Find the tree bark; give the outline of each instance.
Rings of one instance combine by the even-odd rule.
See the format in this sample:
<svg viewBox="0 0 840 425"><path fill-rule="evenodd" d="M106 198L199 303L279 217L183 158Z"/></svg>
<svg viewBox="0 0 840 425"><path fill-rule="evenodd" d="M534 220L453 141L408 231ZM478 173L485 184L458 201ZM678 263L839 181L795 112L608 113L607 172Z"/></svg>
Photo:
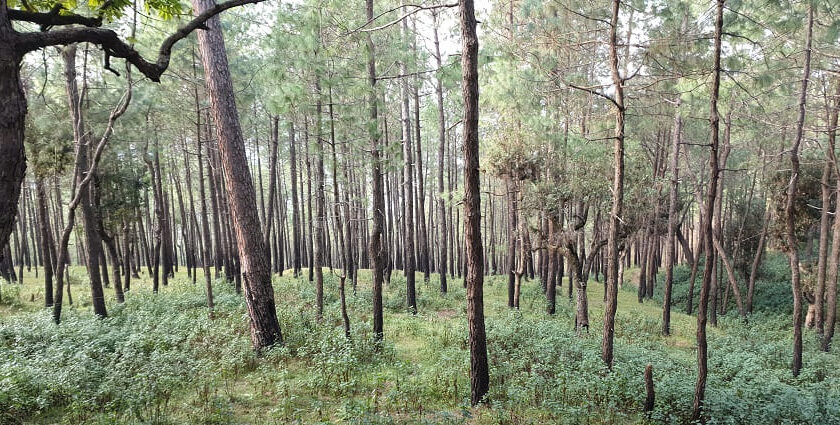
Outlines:
<svg viewBox="0 0 840 425"><path fill-rule="evenodd" d="M15 39L17 35L9 20L6 0L0 0L0 106L0 166L0 247L5 247L14 228L16 212L26 167L26 159L24 151L24 129L26 120L27 104L20 78L20 69L22 57L15 50ZM4 256L0 251L0 257Z"/></svg>
<svg viewBox="0 0 840 425"><path fill-rule="evenodd" d="M383 322L382 288L387 257L387 246L383 232L385 216L385 201L383 185L382 165L379 140L376 83L375 50L370 31L366 35L368 80L369 88L368 103L369 113L368 132L370 140L371 156L373 226L369 243L369 254L372 271L373 319L373 332L375 341L380 341L384 338ZM373 20L373 0L365 0L366 17L369 21Z"/></svg>
<svg viewBox="0 0 840 425"><path fill-rule="evenodd" d="M447 293L447 224L445 204L446 195L445 194L444 177L446 141L445 115L443 101L443 78L438 74L435 87L437 102L439 131L438 134L438 168L437 173L439 199L438 204L439 250L440 252L438 266L439 271L440 289L441 293ZM438 69L441 69L442 63L438 33L438 11L433 11L432 15L434 23L433 28L435 51L434 55Z"/></svg>
<svg viewBox="0 0 840 425"><path fill-rule="evenodd" d="M614 159L614 174L612 186L612 204L610 213L607 248L607 298L604 317L604 327L602 343L602 359L611 370L613 363L613 352L615 317L617 307L618 287L618 265L620 261L619 238L622 238L621 219L623 214L624 182L624 139L625 113L623 81L618 71L617 38L617 30L621 0L613 0L610 27L610 44L609 48L611 75L615 91L614 102L615 112Z"/></svg>
<svg viewBox="0 0 840 425"><path fill-rule="evenodd" d="M403 216L405 232L404 239L406 288L407 308L412 314L416 314L417 308L415 282L415 252L414 205L413 162L411 116L409 105L409 92L408 81L402 81L400 86L401 94L401 113L403 145L404 175L404 182L403 199L405 212ZM402 31L404 40L408 38L408 31L407 20L402 21ZM400 61L400 71L403 75L407 74L406 62Z"/></svg>
<svg viewBox="0 0 840 425"><path fill-rule="evenodd" d="M248 169L246 154L234 98L234 94L219 17L213 17L206 22L207 30L199 32L198 37L209 97L217 134L219 149L241 264L241 274L245 291L245 298L251 324L251 338L255 349L259 350L282 342L282 336L276 313L269 262L262 238L254 187ZM199 13L214 6L214 0L193 0L193 8Z"/></svg>
<svg viewBox="0 0 840 425"><path fill-rule="evenodd" d="M36 177L36 196L38 205L39 225L39 230L41 235L42 259L44 270L45 294L45 307L52 307L54 303L53 292L53 276L55 255L55 245L50 227L50 219L47 210L47 197L44 185L44 179L41 177Z"/></svg>
<svg viewBox="0 0 840 425"><path fill-rule="evenodd" d="M676 255L676 248L675 246L678 223L676 223L679 182L679 162L680 140L682 123L680 113L681 99L678 95L675 110L674 127L672 137L670 172L669 210L668 213L668 225L666 245L666 272L664 286L663 315L662 334L668 336L670 332L671 300L673 281L673 271Z"/></svg>
<svg viewBox="0 0 840 425"><path fill-rule="evenodd" d="M836 324L838 267L840 269L840 222L837 218L840 213L840 202L836 202L834 214L835 219L832 230L832 238L831 251L828 261L828 276L825 289L825 312L821 350L829 351ZM828 138L829 142L828 155L837 176L834 189L835 194L840 194L840 170L835 152L835 148L838 119L840 112L840 101L835 97L830 113ZM836 93L840 95L840 84L838 84Z"/></svg>
<svg viewBox="0 0 840 425"><path fill-rule="evenodd" d="M787 188L786 196L785 211L786 218L785 223L787 249L791 268L791 284L793 296L793 351L792 372L794 377L798 376L802 366L802 329L803 325L802 312L802 294L798 245L798 240L795 230L795 214L794 207L797 196L798 183L800 170L799 155L799 150L803 137L808 85L810 77L811 55L811 49L814 15L813 5L809 5L808 20L806 27L805 56L799 101L799 109L794 144L790 151L791 171L791 179Z"/></svg>
<svg viewBox="0 0 840 425"><path fill-rule="evenodd" d="M718 99L720 84L721 58L721 37L723 29L724 0L716 0L716 10L713 61L713 77L710 98L710 126L711 130L710 143L710 167L711 171L707 195L706 212L703 222L701 231L704 235L705 260L704 271L697 313L697 328L696 332L698 373L695 389L692 412L692 421L705 423L705 417L703 413L707 375L708 351L706 329L706 319L712 275L712 269L711 265L714 260L713 233L712 226L719 174L718 165L719 127Z"/></svg>
<svg viewBox="0 0 840 425"><path fill-rule="evenodd" d="M325 215L324 172L324 141L322 133L322 106L320 81L317 75L315 80L316 100L316 127L315 132L317 140L317 149L315 163L315 214L313 226L314 233L313 252L314 270L316 286L316 316L318 320L322 319L324 298L323 289L323 284L324 248L324 240L326 219Z"/></svg>
<svg viewBox="0 0 840 425"><path fill-rule="evenodd" d="M462 37L462 61L464 113L463 141L464 161L464 230L466 249L467 316L469 329L471 404L476 405L483 401L489 389L489 374L484 317L483 292L483 253L480 230L481 223L479 150L478 129L479 108L478 63L478 40L476 32L476 23L473 0L460 0L459 5L460 24Z"/></svg>
<svg viewBox="0 0 840 425"><path fill-rule="evenodd" d="M105 303L99 264L100 258L97 249L101 249L102 242L97 231L97 216L93 202L95 185L89 184L82 188L81 180L87 176L78 173L75 184L81 193L80 202L85 233L85 242L88 250L87 261L88 274L90 279L91 301L95 315L102 317L107 317L107 311ZM79 170L89 170L91 162L90 157L92 145L92 140L86 128L82 111L82 99L78 89L76 78L76 45L70 45L63 49L61 53L64 64L65 81L71 118L73 122L74 139L76 143L76 153Z"/></svg>

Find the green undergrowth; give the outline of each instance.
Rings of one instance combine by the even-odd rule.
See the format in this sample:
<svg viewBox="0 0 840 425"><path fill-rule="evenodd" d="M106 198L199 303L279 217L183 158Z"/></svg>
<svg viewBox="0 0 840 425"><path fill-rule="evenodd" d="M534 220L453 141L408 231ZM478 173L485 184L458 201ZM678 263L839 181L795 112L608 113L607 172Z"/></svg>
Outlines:
<svg viewBox="0 0 840 425"><path fill-rule="evenodd" d="M243 301L225 282L215 282L216 310L209 318L203 289L180 274L156 296L149 291L147 282L136 281L123 306L109 300L109 319L95 320L86 304L83 280L73 286L77 300L58 327L51 322L49 311L39 308L37 281L29 278L13 295L11 285L3 285L3 294L17 297L0 318L0 424L284 424L307 423L385 424L573 424L686 423L690 412L695 378L694 318L675 311L672 337L661 337L661 309L656 301L638 304L630 284L620 292L614 369L610 373L600 360L603 285L593 281L589 287L591 330L577 337L573 328L574 304L565 297L567 281L561 286L556 315L546 316L544 298L537 282L524 282L520 312L506 308L506 277L487 276L485 298L491 381L488 405L474 410L469 407L469 362L463 281L450 278L448 294L441 296L436 275L426 284L418 273L418 315L410 315L405 308L404 278L396 270L385 290L385 343L372 343L370 275L363 270L355 294L348 281L348 304L352 328L350 341L344 337L338 301L337 278L325 269L325 316L320 322L315 319L315 286L303 278L275 277L275 291L285 344L257 356L252 351ZM789 317L766 314L742 324L736 317L723 317L718 327L710 330L710 373L707 394L710 424L840 424L840 358L818 351L812 334L806 333L805 367L800 378L792 378L789 368L791 342ZM644 399L643 371L647 364L653 365L657 408L648 416L641 412Z"/></svg>

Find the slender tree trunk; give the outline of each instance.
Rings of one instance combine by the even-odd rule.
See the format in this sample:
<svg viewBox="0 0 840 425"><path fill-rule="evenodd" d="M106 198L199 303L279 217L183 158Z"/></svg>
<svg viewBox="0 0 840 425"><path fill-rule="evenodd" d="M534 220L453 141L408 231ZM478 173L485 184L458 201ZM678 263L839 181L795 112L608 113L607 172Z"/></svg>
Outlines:
<svg viewBox="0 0 840 425"><path fill-rule="evenodd" d="M266 249L262 240L254 187L248 169L244 143L234 100L234 94L219 17L213 17L206 22L207 30L200 31L198 36L209 96L216 129L228 196L242 267L241 274L245 291L245 298L251 324L251 338L256 351L277 343L282 343L282 336L276 314L269 262ZM193 6L197 14L214 6L214 0L193 0Z"/></svg>
<svg viewBox="0 0 840 425"><path fill-rule="evenodd" d="M798 240L795 230L795 215L794 206L796 202L800 169L799 158L799 150L803 137L808 85L810 77L811 49L814 15L813 4L811 4L808 13L808 21L806 25L805 61L803 69L803 75L799 100L799 111L796 130L796 134L793 146L790 151L791 169L791 179L787 188L785 209L786 219L786 239L788 255L790 260L792 294L793 292L793 352L792 371L794 377L798 376L802 366L802 329L803 325L802 310L802 293L800 271L800 263L798 249Z"/></svg>
<svg viewBox="0 0 840 425"><path fill-rule="evenodd" d="M441 293L448 292L447 281L447 225L445 201L446 197L444 182L444 177L446 141L445 114L443 100L443 82L442 77L438 75L435 87L437 100L439 132L438 133L438 168L437 173L439 199L438 204L439 250L440 252L438 266ZM442 59L440 49L440 44L438 34L438 12L434 11L432 15L434 21L433 28L435 51L434 55L438 69L442 67Z"/></svg>
<svg viewBox="0 0 840 425"><path fill-rule="evenodd" d="M675 113L671 152L670 177L671 181L669 195L668 227L666 245L666 273L664 285L663 315L662 334L667 336L670 335L670 323L671 303L673 280L673 271L676 255L675 243L678 224L676 223L679 184L679 159L681 128L682 124L680 113L681 99L678 95L675 109Z"/></svg>
<svg viewBox="0 0 840 425"><path fill-rule="evenodd" d="M409 105L409 92L408 81L403 81L400 86L402 111L401 110L403 145L404 173L404 184L403 197L405 212L404 217L405 238L404 236L406 286L407 308L411 313L416 314L417 308L415 282L415 248L414 210L413 158L411 124L411 115ZM403 20L402 30L404 39L408 38L408 30L407 21ZM401 60L400 71L403 75L408 74L405 62Z"/></svg>
<svg viewBox="0 0 840 425"><path fill-rule="evenodd" d="M380 341L384 338L383 322L382 288L387 257L387 247L383 233L385 214L385 200L383 186L382 166L379 140L376 84L375 49L370 32L366 33L367 61L369 91L368 100L369 116L368 129L370 141L371 157L372 191L372 204L373 224L369 244L369 254L372 271L373 319L373 332L375 341ZM373 20L373 0L366 0L365 4L366 16L369 21Z"/></svg>
<svg viewBox="0 0 840 425"><path fill-rule="evenodd" d="M201 114L198 108L198 90L196 87L194 92L197 110L196 111L197 122L196 135L196 144L199 179L199 195L201 200L202 232L203 241L202 258L202 262L204 273L206 297L209 314L212 315L214 307L214 299L211 275L210 270L210 265L213 261L211 235L207 203L207 198L204 181L204 160L202 157L202 148L203 140L201 136L201 122L200 118ZM195 64L193 61L193 66L195 69ZM194 74L196 73L194 68Z"/></svg>
<svg viewBox="0 0 840 425"><path fill-rule="evenodd" d="M45 307L52 307L54 303L53 292L53 277L55 254L55 246L50 228L50 219L47 210L47 197L43 177L36 177L36 196L38 205L39 225L39 230L41 235L42 259L44 270L45 296Z"/></svg>
<svg viewBox="0 0 840 425"><path fill-rule="evenodd" d="M122 224L123 236L122 240L123 246L122 251L125 283L124 288L126 292L130 291L130 284L132 276L132 262L130 246L131 233L131 229L126 221L123 219Z"/></svg>
<svg viewBox="0 0 840 425"><path fill-rule="evenodd" d="M697 311L697 328L696 332L698 373L694 395L692 415L692 421L705 423L704 409L707 374L708 353L706 329L706 316L711 285L714 258L713 235L712 225L717 193L717 187L719 174L718 163L719 127L718 99L720 84L721 58L721 37L723 29L724 0L717 0L716 9L713 61L713 78L710 97L710 126L711 130L710 143L710 173L709 185L707 194L706 213L702 224L704 237L705 261L703 278L700 293L700 298Z"/></svg>
<svg viewBox="0 0 840 425"><path fill-rule="evenodd" d="M505 176L505 187L507 194L507 199L508 253L507 263L508 283L508 307L513 308L515 303L515 299L514 295L515 289L515 281L516 249L517 251L515 234L517 228L516 217L516 204L513 183L511 177Z"/></svg>
<svg viewBox="0 0 840 425"><path fill-rule="evenodd" d="M614 173L612 189L612 204L610 213L607 249L607 298L604 317L604 327L602 345L602 359L608 367L612 369L613 359L614 331L618 292L618 264L620 260L619 240L621 232L621 218L623 214L624 182L624 122L625 114L623 82L618 70L617 37L618 18L621 0L613 0L610 30L610 64L612 79L615 88L614 105L615 109L614 162Z"/></svg>
<svg viewBox="0 0 840 425"><path fill-rule="evenodd" d="M82 188L81 181L85 176L78 174L75 185L81 193L80 202L85 232L85 241L89 251L87 265L90 282L92 306L95 314L100 317L107 317L107 311L105 303L100 270L99 257L97 249L101 249L102 242L97 231L97 216L93 203L94 185L89 184ZM88 170L92 162L90 156L92 147L92 140L85 126L82 109L82 99L78 89L76 78L76 45L70 45L62 50L62 58L64 62L65 80L71 118L73 122L74 137L77 146L76 151L78 165L80 170Z"/></svg>
<svg viewBox="0 0 840 425"><path fill-rule="evenodd" d="M836 324L838 267L840 269L840 220L836 219L840 216L840 202L835 202L834 221L832 232L831 252L828 261L828 276L825 289L825 313L821 346L822 350L829 351ZM828 154L836 175L834 191L836 195L840 193L840 171L835 151L836 136L838 120L840 112L840 84L838 84L835 98L830 113L828 138L829 142Z"/></svg>
<svg viewBox="0 0 840 425"><path fill-rule="evenodd" d="M818 336L822 337L824 330L824 304L826 281L826 275L828 259L828 248L830 225L830 217L829 210L831 202L832 187L831 182L833 175L833 165L829 155L827 155L823 170L821 181L821 210L819 240L817 272L817 282L814 291L814 302L813 306L814 314L814 319L813 324L816 328ZM829 138L832 139L836 136L831 133L835 132L831 121L836 121L836 111L830 106L831 111L828 118L829 124ZM834 140L830 140L831 150L834 145Z"/></svg>
<svg viewBox="0 0 840 425"><path fill-rule="evenodd" d="M315 132L317 140L317 149L315 163L315 172L314 176L315 184L315 207L316 209L313 226L314 231L313 254L315 280L316 284L316 317L320 320L323 314L323 279L324 251L323 253L326 216L325 218L324 181L324 142L322 134L322 109L321 90L319 78L317 75L315 80L316 98L316 128Z"/></svg>

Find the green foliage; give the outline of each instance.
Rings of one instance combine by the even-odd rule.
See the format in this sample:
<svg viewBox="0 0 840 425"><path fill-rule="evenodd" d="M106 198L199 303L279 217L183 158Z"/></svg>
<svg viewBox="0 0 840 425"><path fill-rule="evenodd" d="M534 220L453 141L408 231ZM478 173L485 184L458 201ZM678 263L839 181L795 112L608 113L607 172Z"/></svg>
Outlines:
<svg viewBox="0 0 840 425"><path fill-rule="evenodd" d="M614 371L608 373L600 360L600 333L597 326L579 338L572 327L574 305L560 301L555 317L544 316L544 298L538 282L524 282L520 312L505 308L506 275L486 277L487 332L491 371L490 407L473 410L468 409L468 345L462 281L453 278L448 295L438 294L436 277L418 285L419 314L405 312L404 279L397 270L385 288L386 338L380 345L373 342L370 321L371 293L363 270L357 292L347 291L352 329L350 340L343 336L335 275L325 273L325 315L319 323L314 314L314 286L304 278L275 278L275 288L285 343L256 357L251 349L243 301L226 283L217 280L215 317L208 319L203 290L178 277L157 296L146 291L140 280L124 305L113 306L109 319L95 319L83 310L70 312L61 326L54 326L47 312L22 313L0 323L0 423L148 423L152 424L317 423L383 424L588 423L687 423L693 391L695 359L691 344L693 317L674 313L674 337L660 337L659 308L636 304L635 295L623 290L620 296ZM737 424L795 423L836 423L840 418L840 376L834 367L838 355L820 352L811 339L806 345L806 366L800 378L790 378L788 352L790 344L789 318L766 304L773 296L766 281L785 277L783 256L770 255L756 294L757 311L746 324L733 317L721 317L719 326L710 330L710 371L707 395L710 423ZM647 418L641 411L644 397L643 372L646 364L653 364L657 399L655 411ZM688 271L678 267L676 289L684 286ZM600 295L601 285L590 285L590 300ZM592 311L594 324L601 312L596 308Z"/></svg>
<svg viewBox="0 0 840 425"><path fill-rule="evenodd" d="M753 301L753 314L788 315L792 312L792 297L790 285L790 271L788 259L783 253L771 251L766 253L758 272L755 293ZM672 292L672 310L686 312L691 271L690 265L677 265L674 269ZM660 306L664 296L664 269L659 274L654 292L654 299ZM694 306L696 310L703 273L704 264L702 258L695 278L694 297ZM730 297L727 312L733 317L737 317L737 312L734 297ZM743 296L746 296L746 277L739 274L739 282ZM723 283L728 284L727 277L723 275Z"/></svg>

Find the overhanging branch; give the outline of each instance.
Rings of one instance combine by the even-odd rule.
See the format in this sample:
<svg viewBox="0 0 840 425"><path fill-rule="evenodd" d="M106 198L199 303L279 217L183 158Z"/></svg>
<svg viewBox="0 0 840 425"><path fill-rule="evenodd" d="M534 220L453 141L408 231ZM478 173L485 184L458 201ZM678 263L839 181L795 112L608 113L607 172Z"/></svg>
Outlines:
<svg viewBox="0 0 840 425"><path fill-rule="evenodd" d="M8 9L8 16L10 20L17 21L24 21L40 25L43 30L52 26L75 25L82 25L86 27L100 27L102 24L102 19L98 17L88 17L75 14L61 14L62 6L57 4L50 12L37 12L13 9Z"/></svg>
<svg viewBox="0 0 840 425"><path fill-rule="evenodd" d="M151 63L141 56L139 52L120 38L117 33L109 29L85 27L76 27L44 32L31 32L19 34L15 41L15 50L22 56L29 52L50 46L70 44L80 42L87 42L101 46L112 57L123 58L134 66L144 75L153 81L159 82L162 74L168 68L173 47L179 41L185 38L193 31L203 27L205 22L212 17L230 8L248 4L258 3L264 0L229 0L204 11L164 40L159 50L157 60Z"/></svg>

